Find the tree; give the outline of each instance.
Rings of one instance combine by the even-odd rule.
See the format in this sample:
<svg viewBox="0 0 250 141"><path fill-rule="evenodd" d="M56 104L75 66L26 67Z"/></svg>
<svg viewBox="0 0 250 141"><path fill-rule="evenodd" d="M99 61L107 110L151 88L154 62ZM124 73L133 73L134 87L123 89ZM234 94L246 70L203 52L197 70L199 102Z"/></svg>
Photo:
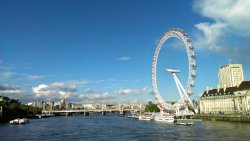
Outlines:
<svg viewBox="0 0 250 141"><path fill-rule="evenodd" d="M160 110L156 104L152 104L150 105L146 105L145 110L147 112L159 112Z"/></svg>

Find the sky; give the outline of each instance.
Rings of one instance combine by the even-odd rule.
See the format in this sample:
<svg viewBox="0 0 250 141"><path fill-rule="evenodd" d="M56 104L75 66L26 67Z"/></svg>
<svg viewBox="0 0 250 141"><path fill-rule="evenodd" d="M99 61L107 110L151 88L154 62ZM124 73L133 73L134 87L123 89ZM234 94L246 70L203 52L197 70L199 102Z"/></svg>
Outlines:
<svg viewBox="0 0 250 141"><path fill-rule="evenodd" d="M218 68L229 63L238 63L243 64L244 78L250 81L250 14L250 1L240 0L159 0L45 0L0 0L0 94L12 98L18 99L23 102L40 101L57 101L63 99L71 102L84 103L145 103L150 100L154 102L155 98L153 94L151 78L152 60L157 43L164 33L173 28L181 28L188 34L195 49L197 69L196 86L193 90L193 95L190 99L197 99L207 86L211 88L216 88L218 84ZM185 87L187 83L188 63L185 47L179 39L171 38L165 42L158 59L157 70L157 76L160 95L166 100L176 100L180 98L172 76L163 71L167 68L182 70L178 77Z"/></svg>

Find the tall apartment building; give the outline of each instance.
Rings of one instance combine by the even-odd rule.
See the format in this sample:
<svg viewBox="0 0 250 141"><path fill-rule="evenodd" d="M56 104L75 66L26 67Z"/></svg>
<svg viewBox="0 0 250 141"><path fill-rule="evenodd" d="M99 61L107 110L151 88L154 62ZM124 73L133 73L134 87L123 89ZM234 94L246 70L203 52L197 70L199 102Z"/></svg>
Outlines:
<svg viewBox="0 0 250 141"><path fill-rule="evenodd" d="M244 77L243 73L242 64L228 64L219 68L219 87L222 88L237 86L239 86L240 85L243 80L244 82Z"/></svg>
<svg viewBox="0 0 250 141"><path fill-rule="evenodd" d="M214 114L222 113L227 114L250 114L250 81L244 81L242 66L241 64L229 64L219 68L219 87L216 89L211 89L207 88L204 92L200 99L200 113L209 114L209 113Z"/></svg>

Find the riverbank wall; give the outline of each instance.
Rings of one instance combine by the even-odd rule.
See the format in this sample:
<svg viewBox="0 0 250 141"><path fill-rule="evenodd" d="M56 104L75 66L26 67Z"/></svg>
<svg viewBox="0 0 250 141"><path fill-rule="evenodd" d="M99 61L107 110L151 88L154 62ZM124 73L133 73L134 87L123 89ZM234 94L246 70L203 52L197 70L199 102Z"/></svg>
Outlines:
<svg viewBox="0 0 250 141"><path fill-rule="evenodd" d="M213 121L223 121L238 122L245 122L250 123L250 115L228 115L212 114L197 114L195 115L191 118L196 119L208 120Z"/></svg>

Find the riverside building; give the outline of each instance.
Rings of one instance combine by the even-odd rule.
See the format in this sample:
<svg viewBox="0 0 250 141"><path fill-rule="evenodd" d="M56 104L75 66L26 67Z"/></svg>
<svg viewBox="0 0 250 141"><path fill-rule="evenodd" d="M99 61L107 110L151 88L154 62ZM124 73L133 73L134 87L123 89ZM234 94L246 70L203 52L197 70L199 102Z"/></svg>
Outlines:
<svg viewBox="0 0 250 141"><path fill-rule="evenodd" d="M219 68L219 84L220 88L228 87L239 86L244 79L243 73L242 64L229 64L225 65Z"/></svg>
<svg viewBox="0 0 250 141"><path fill-rule="evenodd" d="M250 114L250 81L244 81L244 78L241 64L229 64L219 68L219 84L217 88L218 89L210 89L207 87L200 99L200 113L209 114L219 114L217 113L226 114Z"/></svg>

